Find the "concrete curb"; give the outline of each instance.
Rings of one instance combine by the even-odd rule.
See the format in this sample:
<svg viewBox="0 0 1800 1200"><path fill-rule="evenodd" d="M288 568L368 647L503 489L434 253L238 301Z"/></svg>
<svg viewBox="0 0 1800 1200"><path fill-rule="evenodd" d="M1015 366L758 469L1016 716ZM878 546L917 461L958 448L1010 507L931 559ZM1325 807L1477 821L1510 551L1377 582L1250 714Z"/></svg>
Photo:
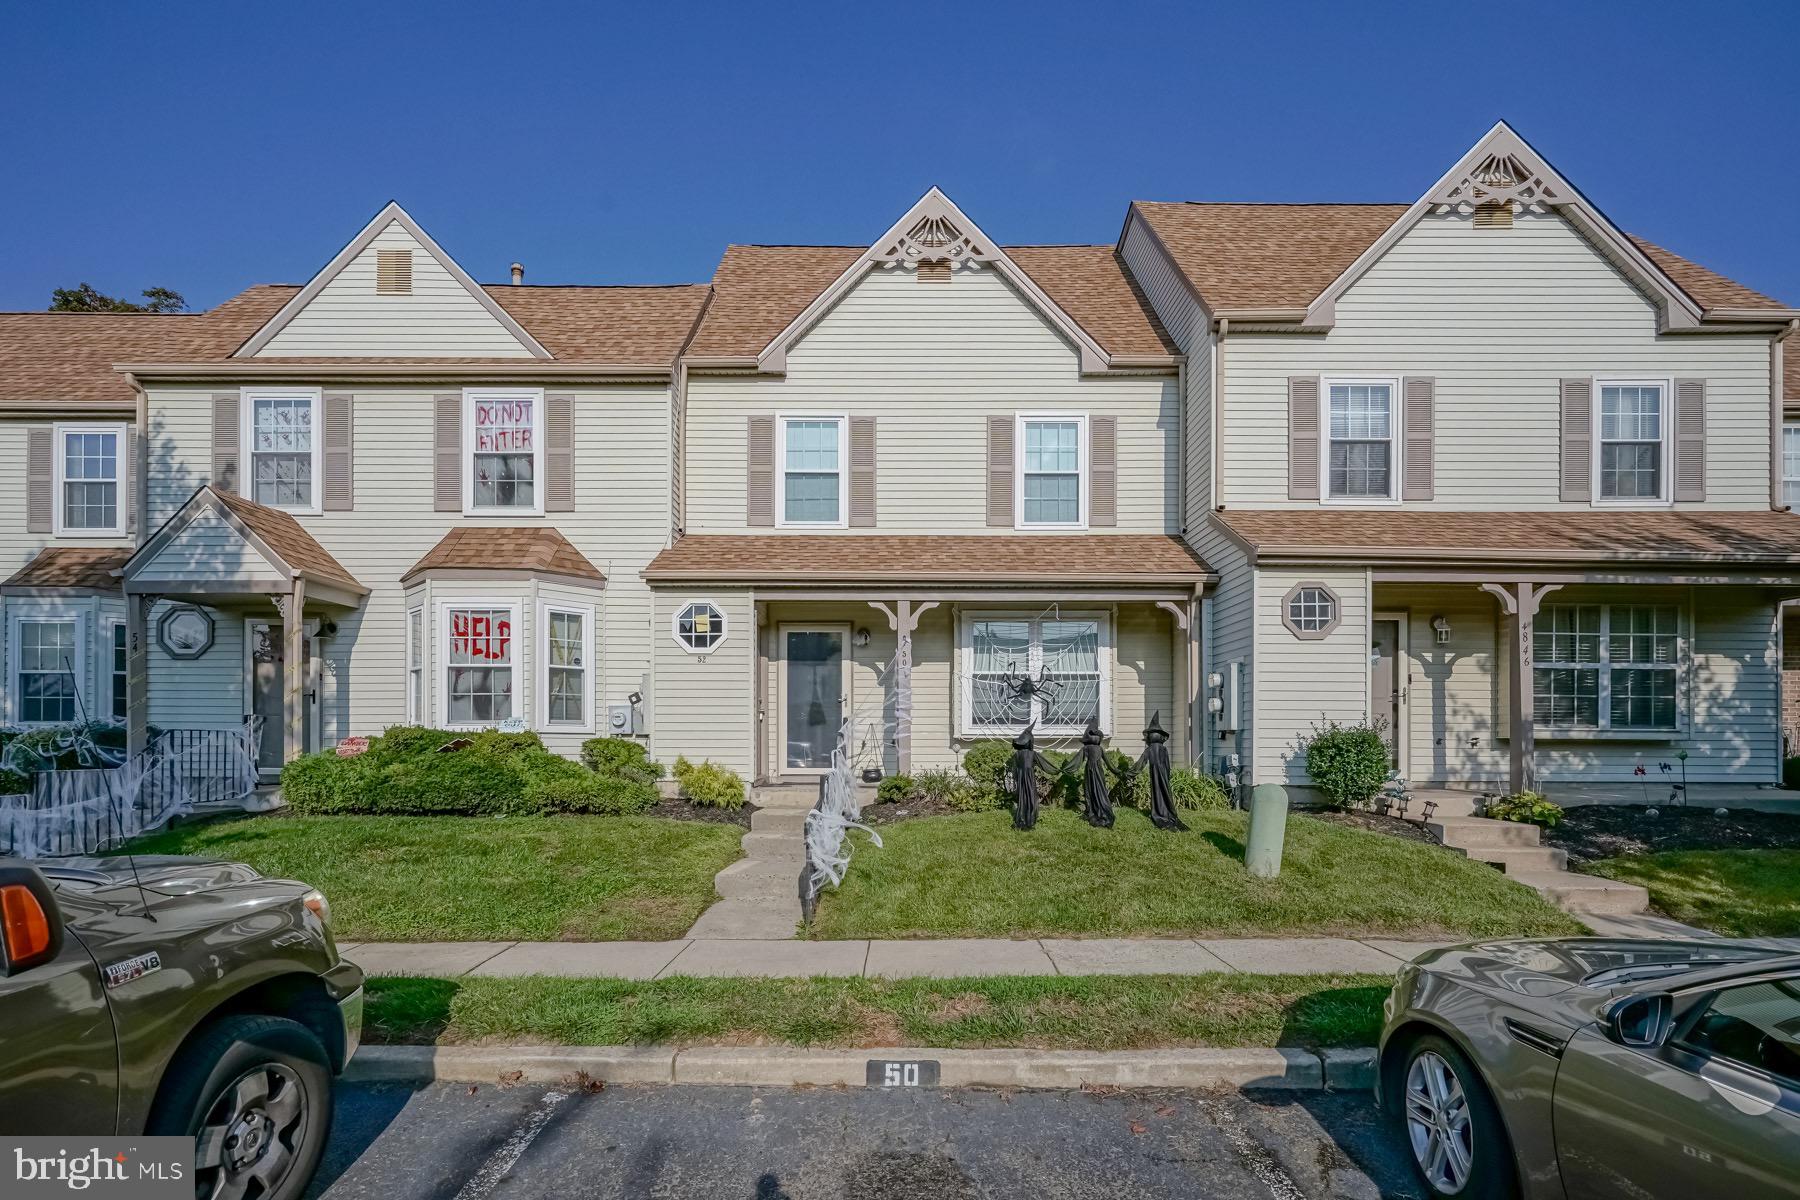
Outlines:
<svg viewBox="0 0 1800 1200"><path fill-rule="evenodd" d="M936 1062L939 1085L1066 1089L1084 1086L1198 1088L1207 1087L1365 1090L1373 1084L1375 1052L1369 1048L1317 1051L1292 1048L1194 1048L1103 1052L1000 1049L725 1047L703 1046L687 1048L576 1046L491 1045L483 1046L365 1046L356 1053L344 1076L354 1082L495 1082L518 1071L517 1082L560 1082L580 1072L603 1082L751 1086L867 1086L871 1061Z"/></svg>

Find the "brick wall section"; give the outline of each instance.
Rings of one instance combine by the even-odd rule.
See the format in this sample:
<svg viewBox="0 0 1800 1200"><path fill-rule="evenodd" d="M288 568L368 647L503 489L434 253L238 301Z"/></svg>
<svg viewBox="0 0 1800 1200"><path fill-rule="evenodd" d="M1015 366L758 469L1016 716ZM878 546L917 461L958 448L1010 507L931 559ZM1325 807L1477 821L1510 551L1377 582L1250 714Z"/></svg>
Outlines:
<svg viewBox="0 0 1800 1200"><path fill-rule="evenodd" d="M1800 752L1800 607L1789 606L1784 612L1782 627L1782 726L1789 754Z"/></svg>

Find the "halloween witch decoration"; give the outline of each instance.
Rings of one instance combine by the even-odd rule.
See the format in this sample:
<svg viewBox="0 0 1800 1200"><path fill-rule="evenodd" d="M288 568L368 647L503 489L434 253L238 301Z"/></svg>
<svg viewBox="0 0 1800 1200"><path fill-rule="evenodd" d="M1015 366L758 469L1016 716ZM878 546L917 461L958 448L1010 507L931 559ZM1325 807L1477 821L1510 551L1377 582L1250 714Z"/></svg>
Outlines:
<svg viewBox="0 0 1800 1200"><path fill-rule="evenodd" d="M1114 813L1109 793L1107 760L1103 744L1103 735L1095 718L1090 719L1081 739L1081 745L1076 757L1082 768L1083 817L1092 825L1101 828L1111 828L1114 823Z"/></svg>
<svg viewBox="0 0 1800 1200"><path fill-rule="evenodd" d="M1037 769L1041 766L1047 773L1057 773L1056 766L1035 749L1033 726L1028 724L1013 741L1014 753L1008 772L1008 783L1015 796L1013 811L1013 825L1015 829L1028 830L1034 828L1038 820L1040 800L1038 789Z"/></svg>
<svg viewBox="0 0 1800 1200"><path fill-rule="evenodd" d="M1166 830L1187 830L1178 816L1172 793L1170 755L1167 747L1168 733L1160 727L1158 710L1143 733L1145 748L1130 770L1133 775L1144 766L1148 765L1150 780L1150 818L1156 827Z"/></svg>

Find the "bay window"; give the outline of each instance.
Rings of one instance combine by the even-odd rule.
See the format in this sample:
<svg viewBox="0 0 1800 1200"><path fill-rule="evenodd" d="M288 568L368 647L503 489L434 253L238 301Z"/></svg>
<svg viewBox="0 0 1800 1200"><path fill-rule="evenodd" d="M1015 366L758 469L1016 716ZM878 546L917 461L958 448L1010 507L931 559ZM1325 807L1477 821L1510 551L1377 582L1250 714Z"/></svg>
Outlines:
<svg viewBox="0 0 1800 1200"><path fill-rule="evenodd" d="M518 513L534 515L543 513L543 392L537 389L470 389L465 392L465 436L464 507L468 513Z"/></svg>
<svg viewBox="0 0 1800 1200"><path fill-rule="evenodd" d="M407 719L410 724L422 724L425 719L424 614L423 609L412 609L408 615L407 638Z"/></svg>
<svg viewBox="0 0 1800 1200"><path fill-rule="evenodd" d="M1398 423L1395 411L1396 383L1389 381L1327 381L1327 436L1324 440L1324 496L1328 499L1359 501L1396 499Z"/></svg>
<svg viewBox="0 0 1800 1200"><path fill-rule="evenodd" d="M1674 605L1546 605L1535 620L1532 642L1534 717L1539 725L1573 729L1670 731L1680 727L1680 610Z"/></svg>
<svg viewBox="0 0 1800 1200"><path fill-rule="evenodd" d="M543 727L585 730L592 727L591 708L592 609L547 605L540 612Z"/></svg>
<svg viewBox="0 0 1800 1200"><path fill-rule="evenodd" d="M961 619L960 650L963 662L962 707L964 732L972 734L1010 733L1034 722L1040 735L1079 733L1091 719L1109 725L1108 668L1109 629L1104 615L1073 613L1051 616L1004 613L965 614Z"/></svg>
<svg viewBox="0 0 1800 1200"><path fill-rule="evenodd" d="M522 715L515 703L517 669L516 608L511 605L472 603L445 605L442 611L443 719L447 727L474 728L490 727Z"/></svg>
<svg viewBox="0 0 1800 1200"><path fill-rule="evenodd" d="M1604 502L1658 502L1666 499L1668 444L1668 389L1664 382L1620 382L1596 381L1598 391L1596 453L1597 499Z"/></svg>
<svg viewBox="0 0 1800 1200"><path fill-rule="evenodd" d="M126 426L119 424L61 424L55 427L55 531L60 535L122 536L125 531Z"/></svg>
<svg viewBox="0 0 1800 1200"><path fill-rule="evenodd" d="M846 418L839 416L813 417L783 417L779 421L780 444L777 455L780 475L778 490L782 525L844 526L843 467Z"/></svg>
<svg viewBox="0 0 1800 1200"><path fill-rule="evenodd" d="M244 396L245 415L244 442L248 455L248 495L259 503L296 512L317 512L320 493L319 468L322 456L316 452L315 435L320 393L315 389L246 389Z"/></svg>
<svg viewBox="0 0 1800 1200"><path fill-rule="evenodd" d="M1017 487L1016 506L1018 527L1085 528L1087 520L1088 421L1085 415L1021 414L1017 419Z"/></svg>

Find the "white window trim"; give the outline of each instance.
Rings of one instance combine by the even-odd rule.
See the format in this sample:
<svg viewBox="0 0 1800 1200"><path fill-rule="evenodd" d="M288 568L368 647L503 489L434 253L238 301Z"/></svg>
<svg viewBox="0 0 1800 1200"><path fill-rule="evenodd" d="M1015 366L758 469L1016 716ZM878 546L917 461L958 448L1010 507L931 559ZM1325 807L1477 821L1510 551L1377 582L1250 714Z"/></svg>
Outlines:
<svg viewBox="0 0 1800 1200"><path fill-rule="evenodd" d="M113 669L113 660L115 631L126 628L127 622L124 617L106 616L100 620L101 639L99 647L104 660L106 685L105 691L107 702L104 719L111 720L114 707L121 698L118 689L125 688L126 715L128 719L128 689L129 657L127 661L127 677L120 680Z"/></svg>
<svg viewBox="0 0 1800 1200"><path fill-rule="evenodd" d="M424 649L429 636L428 615L423 606L412 606L407 609L406 622L405 704L408 724L423 725L430 693L429 680L430 660ZM419 687L415 692L413 678L413 661L416 653L418 659ZM416 635L414 629L415 617L418 626Z"/></svg>
<svg viewBox="0 0 1800 1200"><path fill-rule="evenodd" d="M1035 627L1046 617L1043 610L975 610L958 611L957 618L958 735L967 738L1011 737L999 726L983 726L973 723L973 665L972 626L977 621L1000 620L1028 621ZM1112 687L1114 648L1113 613L1103 609L1058 611L1050 620L1095 620L1099 626L1098 660L1100 676L1100 725L1102 732L1110 736L1112 729ZM1084 732L1085 725L1056 726L1037 724L1034 731L1040 736L1055 737L1073 736ZM1024 667L1028 673L1035 673L1035 649ZM1033 647L1041 647L1041 633L1033 633Z"/></svg>
<svg viewBox="0 0 1800 1200"><path fill-rule="evenodd" d="M542 714L537 727L544 732L594 733L595 729L595 701L596 679L594 652L595 640L596 608L571 603L543 601L539 603L537 625L538 678L537 711ZM550 719L549 686L552 669L549 652L550 618L553 614L576 616L582 621L582 718L576 722L555 722Z"/></svg>
<svg viewBox="0 0 1800 1200"><path fill-rule="evenodd" d="M776 465L775 496L777 527L829 528L848 528L848 472L847 413L777 413L776 420ZM788 519L786 515L787 428L790 421L831 421L836 423L838 448L838 518L833 521L801 521Z"/></svg>
<svg viewBox="0 0 1800 1200"><path fill-rule="evenodd" d="M70 623L74 624L72 664L78 695L86 696L88 692L91 615L83 611L63 609L15 608L9 616L5 684L9 724L26 729L53 727L66 722L32 722L23 720L21 712L23 690L19 685L21 661L21 625L25 623ZM78 703L73 720L80 720L82 706Z"/></svg>
<svg viewBox="0 0 1800 1200"><path fill-rule="evenodd" d="M527 729L532 727L530 676L527 651L531 644L523 630L522 621L523 604L518 598L470 597L436 598L436 627L433 642L437 651L434 669L443 673L436 681L434 710L437 715L439 728L462 731L478 731L497 727L498 722L487 724L452 723L448 716L450 689L448 684L450 627L449 614L454 609L506 610L512 626L512 654L514 718L524 718Z"/></svg>
<svg viewBox="0 0 1800 1200"><path fill-rule="evenodd" d="M542 388L465 388L463 395L462 428L462 485L464 516L542 516L545 512L545 394ZM484 400L528 400L532 403L533 488L534 504L528 507L477 506L474 501L475 405Z"/></svg>
<svg viewBox="0 0 1800 1200"><path fill-rule="evenodd" d="M290 513L301 515L317 515L322 513L323 410L322 405L322 389L301 387L246 387L241 390L240 421L241 493L252 500L256 499L255 473L254 410L256 400L285 400L306 399L311 407L311 504L306 506L269 505Z"/></svg>
<svg viewBox="0 0 1800 1200"><path fill-rule="evenodd" d="M130 480L128 424L120 422L60 422L53 426L54 467L53 472L53 534L60 538L118 538L126 535L130 500ZM66 458L65 435L71 433L106 433L116 436L116 476L117 496L115 525L109 528L71 528L64 523Z"/></svg>
<svg viewBox="0 0 1800 1200"><path fill-rule="evenodd" d="M1789 475L1786 470L1786 456L1785 452L1787 436L1790 432L1800 435L1800 420L1792 419L1783 419L1781 441L1777 447L1778 462L1781 466L1780 481L1782 488L1782 502L1787 505L1786 494L1790 484L1800 485L1800 474ZM1789 505L1790 508L1800 508L1800 505Z"/></svg>
<svg viewBox="0 0 1800 1200"><path fill-rule="evenodd" d="M1653 740L1686 734L1690 731L1691 619L1687 605L1653 600L1615 602L1574 600L1559 604L1545 604L1541 613L1555 607L1598 607L1601 611L1599 634L1599 661L1588 663L1543 663L1542 669L1596 670L1598 674L1597 708L1598 724L1591 726L1575 724L1555 724L1536 718L1534 705L1534 726L1539 735L1554 738L1605 738ZM1614 726L1611 721L1611 675L1614 668L1610 651L1611 612L1617 607L1673 607L1676 611L1676 656L1671 668L1674 675L1676 718L1674 726ZM1540 668L1533 645L1531 654L1532 686L1535 694L1535 671ZM1624 664L1618 669L1629 669L1656 664Z"/></svg>
<svg viewBox="0 0 1800 1200"><path fill-rule="evenodd" d="M1663 508L1673 506L1674 382L1671 377L1632 376L1597 377L1593 378L1591 398L1590 452L1591 504L1596 507L1617 508ZM1604 498L1601 493L1602 429L1602 396L1604 387L1656 386L1661 389L1660 424L1661 454L1659 476L1661 494L1655 498Z"/></svg>
<svg viewBox="0 0 1800 1200"><path fill-rule="evenodd" d="M1089 506L1091 491L1089 417L1087 412L1036 411L1015 413L1014 448L1014 498L1015 530L1086 530L1089 526ZM1078 519L1074 522L1028 522L1025 518L1025 465L1027 424L1034 422L1075 422L1078 426Z"/></svg>
<svg viewBox="0 0 1800 1200"><path fill-rule="evenodd" d="M1400 376L1368 375L1323 377L1320 382L1319 477L1320 503L1337 506L1362 507L1399 505L1402 501L1402 481L1404 473L1403 401ZM1390 400L1389 441L1390 450L1389 491L1388 496L1333 496L1330 488L1331 410L1330 398L1333 386L1387 386Z"/></svg>
<svg viewBox="0 0 1800 1200"><path fill-rule="evenodd" d="M708 597L688 597L680 600L670 614L669 628L671 637L684 652L702 658L713 653L729 639L732 622L724 605ZM693 648L681 639L679 628L681 613L689 607L698 604L709 604L719 615L721 626L720 635L709 648Z"/></svg>

